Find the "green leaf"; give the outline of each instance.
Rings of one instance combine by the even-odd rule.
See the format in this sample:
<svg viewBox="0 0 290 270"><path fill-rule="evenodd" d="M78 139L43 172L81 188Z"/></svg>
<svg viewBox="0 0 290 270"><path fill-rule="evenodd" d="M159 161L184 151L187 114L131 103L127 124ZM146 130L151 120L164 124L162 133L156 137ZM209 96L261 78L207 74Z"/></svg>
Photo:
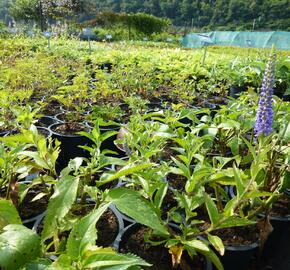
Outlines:
<svg viewBox="0 0 290 270"><path fill-rule="evenodd" d="M160 209L164 198L166 196L168 188L168 183L164 182L165 183L160 183L157 191L154 197L154 205L159 209Z"/></svg>
<svg viewBox="0 0 290 270"><path fill-rule="evenodd" d="M37 260L26 264L24 268L20 269L23 270L47 270L47 267L51 265L52 262L48 259L37 259Z"/></svg>
<svg viewBox="0 0 290 270"><path fill-rule="evenodd" d="M110 270L108 269L122 270L133 269L130 267L139 266L151 266L150 264L146 262L142 259L135 255L131 254L120 254L109 248L99 248L95 250L90 252L89 251L86 257L83 261L82 264L84 269L89 269Z"/></svg>
<svg viewBox="0 0 290 270"><path fill-rule="evenodd" d="M42 242L49 238L53 236L54 232L57 228L58 223L64 218L69 211L71 207L76 199L79 181L79 177L75 177L68 175L64 175L59 181L56 185L54 193L50 199L44 221L44 225L42 233Z"/></svg>
<svg viewBox="0 0 290 270"><path fill-rule="evenodd" d="M46 270L74 270L76 269L75 266L72 266L72 262L73 263L71 259L68 255L64 254L63 254L59 256L58 259L45 269Z"/></svg>
<svg viewBox="0 0 290 270"><path fill-rule="evenodd" d="M211 221L212 226L215 227L215 225L219 222L220 216L218 212L218 210L214 202L211 197L207 194L205 196L205 201L208 214Z"/></svg>
<svg viewBox="0 0 290 270"><path fill-rule="evenodd" d="M124 176L138 172L151 167L155 164L149 163L145 163L143 164L130 164L124 167L118 171L114 173L104 173L101 177L99 181L96 182L97 186L100 186L104 184L108 183L112 181L120 178Z"/></svg>
<svg viewBox="0 0 290 270"><path fill-rule="evenodd" d="M9 224L22 224L20 217L17 210L11 201L2 199L0 199L0 230Z"/></svg>
<svg viewBox="0 0 290 270"><path fill-rule="evenodd" d="M209 167L204 166L204 167L199 168L195 170L190 178L190 181L187 181L185 188L187 193L191 193L194 189L197 183L203 178L208 176L212 174L212 169Z"/></svg>
<svg viewBox="0 0 290 270"><path fill-rule="evenodd" d="M1 267L7 270L14 270L18 269L23 266L27 263L35 259L40 256L41 249L39 236L33 231L29 229L22 225L14 224L13 225L9 225L4 228L3 232L0 236L0 267Z"/></svg>
<svg viewBox="0 0 290 270"><path fill-rule="evenodd" d="M197 251L210 259L210 260L215 266L218 270L224 270L224 268L218 257L215 252L210 249L208 250L210 251L198 250L197 248Z"/></svg>
<svg viewBox="0 0 290 270"><path fill-rule="evenodd" d="M242 226L248 226L253 225L257 222L246 219L248 218L244 218L233 216L231 216L224 219L223 220L218 227L219 229L226 228Z"/></svg>
<svg viewBox="0 0 290 270"><path fill-rule="evenodd" d="M233 168L236 184L237 189L237 193L238 197L242 197L241 196L243 193L245 189L243 183L241 175L239 169L238 170L234 164Z"/></svg>
<svg viewBox="0 0 290 270"><path fill-rule="evenodd" d="M195 239L188 241L184 241L183 244L190 246L190 247L199 251L201 250L205 252L208 252L210 250L207 244L206 244L202 241L200 240Z"/></svg>
<svg viewBox="0 0 290 270"><path fill-rule="evenodd" d="M220 254L222 257L224 254L225 250L222 240L217 236L215 236L208 234L208 239L210 242L214 247Z"/></svg>
<svg viewBox="0 0 290 270"><path fill-rule="evenodd" d="M22 151L20 154L25 156L33 158L37 166L38 165L40 168L49 169L49 166L47 164L42 158L38 152L26 151Z"/></svg>
<svg viewBox="0 0 290 270"><path fill-rule="evenodd" d="M166 228L162 223L160 217L156 213L153 208L151 204L147 201L136 191L124 188L117 188L109 191L107 195L106 200L115 204L118 209L125 214L134 219L138 222L147 226L163 234L167 235L169 234Z"/></svg>
<svg viewBox="0 0 290 270"><path fill-rule="evenodd" d="M97 237L96 233L97 233L95 225L101 216L106 210L110 204L105 204L96 209L78 221L74 226L69 236L67 243L67 253L72 259L76 259L82 256L83 253L87 246L94 245L95 241Z"/></svg>

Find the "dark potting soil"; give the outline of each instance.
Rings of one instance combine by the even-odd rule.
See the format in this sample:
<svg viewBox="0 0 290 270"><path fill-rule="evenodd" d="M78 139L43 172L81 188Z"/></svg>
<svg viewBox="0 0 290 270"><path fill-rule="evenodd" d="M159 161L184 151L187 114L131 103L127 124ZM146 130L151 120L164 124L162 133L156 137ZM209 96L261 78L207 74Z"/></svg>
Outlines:
<svg viewBox="0 0 290 270"><path fill-rule="evenodd" d="M101 216L96 225L97 231L97 239L96 244L99 246L107 247L111 245L117 236L119 229L118 219L117 218L113 212L109 209ZM77 216L84 216L88 214L89 212L93 210L94 206L94 204L87 204L89 205L80 206L76 208L72 211L73 214Z"/></svg>
<svg viewBox="0 0 290 270"><path fill-rule="evenodd" d="M50 131L44 127L37 127L37 129L38 133L45 137L46 138L48 138L49 134L50 136Z"/></svg>
<svg viewBox="0 0 290 270"><path fill-rule="evenodd" d="M49 199L49 195L46 195L41 198L37 200L32 202L32 201L35 197L36 196L41 193L47 193L47 188L43 185L35 185L30 188L27 193L22 202L19 204L18 209L19 214L22 220L28 219L36 216L42 213L46 210L48 203Z"/></svg>
<svg viewBox="0 0 290 270"><path fill-rule="evenodd" d="M257 227L258 226L249 226L245 227L239 227L227 228L214 231L216 235L220 237L223 241L224 245L231 246L238 246L249 245L256 242L259 238L259 231Z"/></svg>
<svg viewBox="0 0 290 270"><path fill-rule="evenodd" d="M111 245L117 236L119 230L119 226L117 217L115 215L111 210L107 210L101 217L97 223L96 227L97 229L97 233L98 237L96 243L99 246L107 247Z"/></svg>
<svg viewBox="0 0 290 270"><path fill-rule="evenodd" d="M282 194L280 198L274 203L270 211L270 216L277 217L283 217L290 216L290 196L289 196L286 194Z"/></svg>
<svg viewBox="0 0 290 270"><path fill-rule="evenodd" d="M185 177L180 175L173 174L169 173L167 177L167 181L168 183L170 188L169 188L164 198L162 206L162 217L165 218L169 210L177 206L177 201L176 201L174 193L172 189L169 189L172 188L179 191L182 190L184 190L186 181Z"/></svg>
<svg viewBox="0 0 290 270"><path fill-rule="evenodd" d="M81 122L85 120L85 116L80 114L77 115L76 113L74 114L73 112L69 112L67 113L61 113L56 116L57 119L64 122L70 122L70 119L78 119L79 122Z"/></svg>
<svg viewBox="0 0 290 270"><path fill-rule="evenodd" d="M164 161L171 162L169 161L173 162L172 161L171 157L176 157L177 153L176 150L175 150L171 148L175 146L176 145L168 143L170 144L168 144L162 149L164 150L160 152L160 156L159 158Z"/></svg>
<svg viewBox="0 0 290 270"><path fill-rule="evenodd" d="M57 102L53 102L53 101L49 103L48 103L42 111L43 114L46 115L55 115L62 112L61 109L61 107L59 103Z"/></svg>
<svg viewBox="0 0 290 270"><path fill-rule="evenodd" d="M142 227L128 236L128 238L123 240L123 243L121 243L121 250L120 248L121 253L131 253L135 254L139 256L152 265L151 267L144 267L145 270L174 270L172 269L179 270L200 270L204 269L204 260L202 257L196 256L194 261L188 261L190 260L183 254L181 265L176 268L172 268L172 259L168 249L162 246L152 246L144 241L144 236L149 230L148 228Z"/></svg>
<svg viewBox="0 0 290 270"><path fill-rule="evenodd" d="M184 191L185 190L186 178L184 176L176 174L169 173L167 176L167 181L170 187L171 187L176 190L180 191Z"/></svg>
<svg viewBox="0 0 290 270"><path fill-rule="evenodd" d="M84 131L86 129L84 125L77 123L72 122L70 123L65 123L57 126L53 129L54 131L59 133L63 135L72 135L78 133L76 132Z"/></svg>

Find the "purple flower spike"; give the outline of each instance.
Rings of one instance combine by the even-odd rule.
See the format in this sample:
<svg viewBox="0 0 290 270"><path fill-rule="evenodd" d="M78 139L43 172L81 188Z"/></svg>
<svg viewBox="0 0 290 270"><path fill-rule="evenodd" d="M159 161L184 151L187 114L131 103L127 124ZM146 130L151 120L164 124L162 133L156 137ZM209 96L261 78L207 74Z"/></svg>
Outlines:
<svg viewBox="0 0 290 270"><path fill-rule="evenodd" d="M274 82L275 72L275 63L276 57L275 53L271 53L266 67L263 79L261 88L259 101L255 126L255 133L257 137L263 134L267 136L272 132L273 117L274 115L273 110L272 99Z"/></svg>

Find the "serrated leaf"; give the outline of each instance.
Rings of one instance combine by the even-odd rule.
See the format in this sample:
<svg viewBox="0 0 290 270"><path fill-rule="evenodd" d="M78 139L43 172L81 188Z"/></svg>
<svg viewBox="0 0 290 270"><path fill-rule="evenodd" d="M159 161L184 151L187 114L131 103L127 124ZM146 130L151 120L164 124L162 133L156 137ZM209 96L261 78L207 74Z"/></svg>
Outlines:
<svg viewBox="0 0 290 270"><path fill-rule="evenodd" d="M72 266L72 262L73 263L70 257L65 254L63 254L59 256L55 262L54 262L44 270L74 270L76 269L75 266Z"/></svg>
<svg viewBox="0 0 290 270"><path fill-rule="evenodd" d="M105 212L109 205L108 203L94 210L86 216L79 220L74 226L69 236L67 243L67 253L72 259L76 259L82 256L83 253L87 246L94 244L97 237L96 233L97 233L95 225L103 213Z"/></svg>
<svg viewBox="0 0 290 270"><path fill-rule="evenodd" d="M49 259L37 259L36 261L30 262L25 265L26 266L21 269L22 270L47 270L48 268L52 263Z"/></svg>
<svg viewBox="0 0 290 270"><path fill-rule="evenodd" d="M27 263L39 257L41 249L39 236L33 231L29 229L22 225L12 224L14 225L9 225L4 228L3 232L0 236L0 267L1 267L7 270L14 270L18 269L23 266Z"/></svg>
<svg viewBox="0 0 290 270"><path fill-rule="evenodd" d="M59 181L56 185L54 194L52 196L49 201L48 207L44 221L44 225L42 233L42 241L44 241L52 236L60 220L64 218L69 211L71 207L76 199L79 181L79 177L75 177L68 175L64 175Z"/></svg>
<svg viewBox="0 0 290 270"><path fill-rule="evenodd" d="M2 199L0 199L0 230L9 224L20 224L22 223L19 215L17 210L11 201Z"/></svg>
<svg viewBox="0 0 290 270"><path fill-rule="evenodd" d="M83 268L96 269L101 269L105 270L110 269L116 269L125 270L130 268L134 266L151 266L150 264L146 262L142 259L135 255L131 254L120 254L113 251L102 252L97 250L95 253L91 254L86 258L84 259L83 264ZM113 266L118 266L118 268L109 268Z"/></svg>
<svg viewBox="0 0 290 270"><path fill-rule="evenodd" d="M169 234L166 228L162 223L160 218L154 210L151 204L147 201L136 191L124 188L117 188L109 191L107 195L106 200L115 204L118 209L125 214L132 218L138 222L147 226L163 234L167 235Z"/></svg>

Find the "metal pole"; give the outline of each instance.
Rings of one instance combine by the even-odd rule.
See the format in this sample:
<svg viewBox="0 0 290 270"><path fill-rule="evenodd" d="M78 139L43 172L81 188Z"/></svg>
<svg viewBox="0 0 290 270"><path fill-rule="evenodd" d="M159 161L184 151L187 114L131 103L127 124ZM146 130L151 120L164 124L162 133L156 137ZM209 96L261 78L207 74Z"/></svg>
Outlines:
<svg viewBox="0 0 290 270"><path fill-rule="evenodd" d="M89 48L89 54L91 54L92 50L91 43L90 36L88 36Z"/></svg>
<svg viewBox="0 0 290 270"><path fill-rule="evenodd" d="M207 46L205 46L205 48L202 62L202 67L204 65L207 52Z"/></svg>
<svg viewBox="0 0 290 270"><path fill-rule="evenodd" d="M255 27L256 19L254 19L253 22L253 26L252 31L254 31Z"/></svg>

